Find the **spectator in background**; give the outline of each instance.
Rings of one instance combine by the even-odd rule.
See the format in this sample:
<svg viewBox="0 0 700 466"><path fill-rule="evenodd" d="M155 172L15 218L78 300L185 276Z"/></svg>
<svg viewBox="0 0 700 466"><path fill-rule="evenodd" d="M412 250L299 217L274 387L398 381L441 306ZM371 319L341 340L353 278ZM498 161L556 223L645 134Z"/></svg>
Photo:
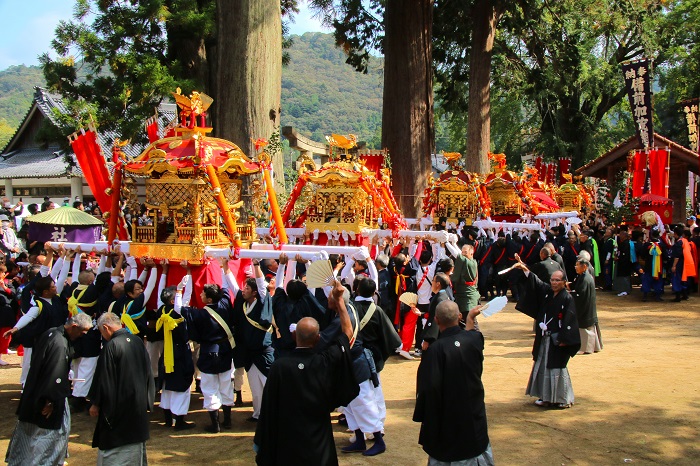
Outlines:
<svg viewBox="0 0 700 466"><path fill-rule="evenodd" d="M48 196L46 196L45 198L44 196L44 201L41 205L41 211L43 212L51 209L53 207L51 207L53 203L52 202Z"/></svg>

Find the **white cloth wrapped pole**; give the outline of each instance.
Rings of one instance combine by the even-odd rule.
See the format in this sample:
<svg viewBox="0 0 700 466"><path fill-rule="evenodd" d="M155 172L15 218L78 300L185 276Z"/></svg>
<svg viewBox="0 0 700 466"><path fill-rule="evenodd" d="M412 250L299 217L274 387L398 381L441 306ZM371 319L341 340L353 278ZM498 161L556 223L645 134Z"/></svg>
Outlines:
<svg viewBox="0 0 700 466"><path fill-rule="evenodd" d="M446 230L436 231L425 231L405 230L401 230L397 232L399 238L407 238L424 237L427 239L442 243L444 243L450 240L449 234ZM392 230L366 229L362 231L362 235L370 238L374 236L381 237L392 237Z"/></svg>
<svg viewBox="0 0 700 466"><path fill-rule="evenodd" d="M285 228L286 233L290 237L294 236L295 237L301 237L305 234L306 230L305 228ZM270 228L259 227L255 229L257 235L263 237L270 235Z"/></svg>
<svg viewBox="0 0 700 466"><path fill-rule="evenodd" d="M79 246L83 252L90 252L94 248L97 250L106 249L106 241L104 245L100 245L93 243L64 242L50 242L51 248L58 249L59 245L63 245L64 248L70 250L74 250Z"/></svg>
<svg viewBox="0 0 700 466"><path fill-rule="evenodd" d="M352 255L358 253L362 248L355 246L338 246L304 245L280 245L281 250L291 256L289 251L316 252L324 251L329 254L335 254ZM274 246L270 244L258 243L254 243L250 246L252 250L274 250Z"/></svg>
<svg viewBox="0 0 700 466"><path fill-rule="evenodd" d="M571 211L567 212L558 212L542 213L535 216L534 218L539 220L548 219L556 219L574 217L578 217L579 213L576 211Z"/></svg>
<svg viewBox="0 0 700 466"><path fill-rule="evenodd" d="M474 222L472 226L486 230L487 229L495 229L502 228L500 229L523 230L525 229L530 230L540 230L542 226L538 223L526 223L504 222L496 222L492 220L480 220Z"/></svg>
<svg viewBox="0 0 700 466"><path fill-rule="evenodd" d="M290 249L282 251L278 250L262 250L240 249L238 256L239 258L254 259L279 259L282 252L283 252L293 259L298 253L303 259L312 261L322 259L324 255L320 252L301 251L296 249ZM207 247L205 250L205 256L214 258L223 257L231 257L233 252L230 248L211 248Z"/></svg>
<svg viewBox="0 0 700 466"><path fill-rule="evenodd" d="M94 244L98 246L98 249L112 249L118 243L120 246L120 252L129 254L130 250L130 241L121 241L115 240L113 243L112 248L109 248L107 241L98 241Z"/></svg>

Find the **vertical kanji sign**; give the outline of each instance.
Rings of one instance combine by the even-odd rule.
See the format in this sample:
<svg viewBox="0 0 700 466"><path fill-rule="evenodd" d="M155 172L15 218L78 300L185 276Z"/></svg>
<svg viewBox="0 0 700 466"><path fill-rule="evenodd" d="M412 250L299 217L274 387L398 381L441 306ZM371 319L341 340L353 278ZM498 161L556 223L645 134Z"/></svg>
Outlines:
<svg viewBox="0 0 700 466"><path fill-rule="evenodd" d="M650 83L651 79L650 70L650 61L646 59L642 60L623 64L622 69L637 134L642 149L650 149L653 145L653 126L651 92Z"/></svg>

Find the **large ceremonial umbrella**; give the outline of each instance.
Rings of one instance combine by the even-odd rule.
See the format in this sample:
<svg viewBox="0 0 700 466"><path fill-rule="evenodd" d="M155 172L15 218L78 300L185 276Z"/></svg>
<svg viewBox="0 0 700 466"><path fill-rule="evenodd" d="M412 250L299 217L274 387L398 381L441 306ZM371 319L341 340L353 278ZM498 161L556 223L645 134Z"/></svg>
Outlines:
<svg viewBox="0 0 700 466"><path fill-rule="evenodd" d="M34 241L47 242L45 241L64 242L94 243L100 239L103 222L88 214L72 207L65 206L47 211L25 218L25 222L29 222L29 237Z"/></svg>

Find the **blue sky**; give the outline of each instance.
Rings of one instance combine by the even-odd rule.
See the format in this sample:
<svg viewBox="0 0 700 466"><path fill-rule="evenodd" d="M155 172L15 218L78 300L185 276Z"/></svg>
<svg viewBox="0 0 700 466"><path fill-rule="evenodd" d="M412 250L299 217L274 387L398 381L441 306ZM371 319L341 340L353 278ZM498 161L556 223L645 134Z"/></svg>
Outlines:
<svg viewBox="0 0 700 466"><path fill-rule="evenodd" d="M0 71L12 65L38 65L38 55L48 51L57 25L60 20L71 20L73 11L74 0L0 0L0 18L4 18L3 26L0 30ZM311 17L311 14L302 0L300 11L290 29L291 34L301 34L308 31L324 31L319 22Z"/></svg>

